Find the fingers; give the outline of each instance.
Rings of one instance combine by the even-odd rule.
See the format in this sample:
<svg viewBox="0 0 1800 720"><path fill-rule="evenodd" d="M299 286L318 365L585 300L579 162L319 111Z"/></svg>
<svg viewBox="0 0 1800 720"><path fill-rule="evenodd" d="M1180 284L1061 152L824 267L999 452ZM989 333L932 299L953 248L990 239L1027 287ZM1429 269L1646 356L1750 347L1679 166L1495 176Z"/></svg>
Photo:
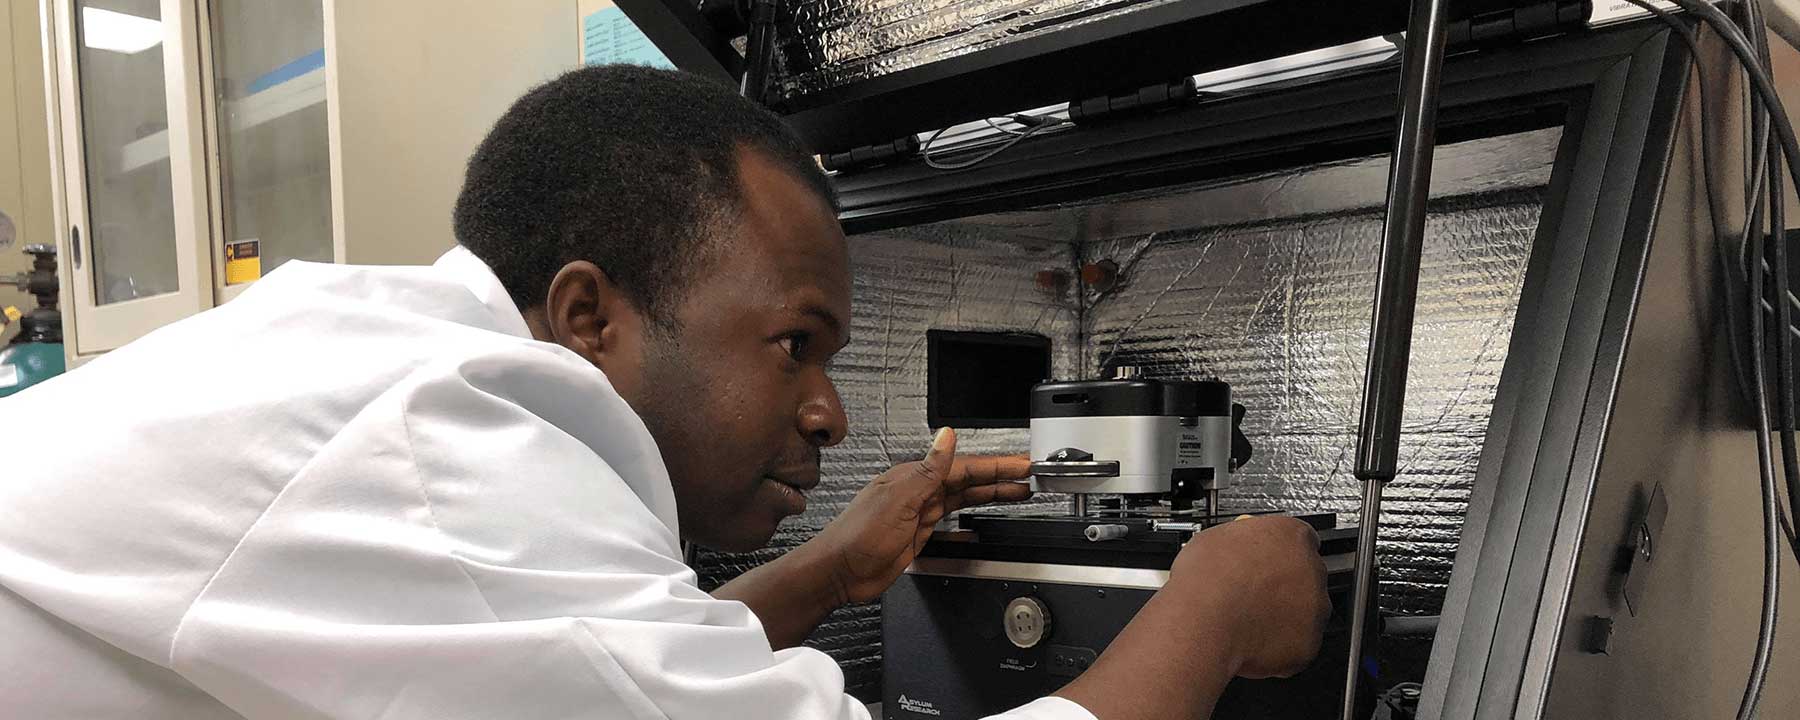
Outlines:
<svg viewBox="0 0 1800 720"><path fill-rule="evenodd" d="M955 450L957 441L955 431L947 426L937 431L933 438L931 446L923 462L926 467L936 479L946 479L950 477L955 457Z"/></svg>
<svg viewBox="0 0 1800 720"><path fill-rule="evenodd" d="M960 494L952 495L952 504L956 505L952 510L998 502L1016 502L1029 499L1033 493L1029 484L1008 481L975 486L964 489Z"/></svg>
<svg viewBox="0 0 1800 720"><path fill-rule="evenodd" d="M1002 481L1022 480L1030 476L1030 459L1023 455L1010 456L964 456L956 458L947 480L947 485L953 488L987 485Z"/></svg>

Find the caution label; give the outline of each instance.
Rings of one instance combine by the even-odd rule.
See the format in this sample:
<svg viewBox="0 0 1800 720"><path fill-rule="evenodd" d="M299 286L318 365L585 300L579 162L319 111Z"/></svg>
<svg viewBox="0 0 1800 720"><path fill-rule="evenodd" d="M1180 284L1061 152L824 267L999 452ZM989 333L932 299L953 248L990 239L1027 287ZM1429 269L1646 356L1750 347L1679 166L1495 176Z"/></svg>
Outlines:
<svg viewBox="0 0 1800 720"><path fill-rule="evenodd" d="M262 276L262 266L260 256L260 240L256 239L228 242L225 247L225 285L232 285L253 282Z"/></svg>

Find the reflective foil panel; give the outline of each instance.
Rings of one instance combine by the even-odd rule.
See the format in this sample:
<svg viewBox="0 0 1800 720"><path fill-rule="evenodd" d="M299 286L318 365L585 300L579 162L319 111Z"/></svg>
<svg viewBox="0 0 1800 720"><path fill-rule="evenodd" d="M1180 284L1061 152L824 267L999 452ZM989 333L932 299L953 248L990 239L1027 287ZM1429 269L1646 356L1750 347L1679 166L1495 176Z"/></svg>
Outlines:
<svg viewBox="0 0 1800 720"><path fill-rule="evenodd" d="M779 98L788 98L945 59L1174 0L792 0L779 28L781 69L773 92Z"/></svg>

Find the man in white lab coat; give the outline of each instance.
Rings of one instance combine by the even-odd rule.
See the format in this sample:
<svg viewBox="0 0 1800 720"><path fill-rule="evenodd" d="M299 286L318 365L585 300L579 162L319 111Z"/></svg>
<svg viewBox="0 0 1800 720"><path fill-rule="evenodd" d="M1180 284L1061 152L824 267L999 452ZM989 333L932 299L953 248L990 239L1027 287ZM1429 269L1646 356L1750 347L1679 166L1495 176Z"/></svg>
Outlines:
<svg viewBox="0 0 1800 720"><path fill-rule="evenodd" d="M454 217L458 246L432 267L358 267L288 263L228 305L161 329L72 373L0 402L8 439L0 482L0 715L10 718L865 718L830 659L799 643L833 607L878 596L908 564L938 519L962 506L1027 496L1021 458L954 458L954 434L941 433L926 456L876 477L816 539L708 595L682 561L681 541L734 551L764 545L782 518L799 513L819 478L819 451L842 440L848 422L825 368L851 326L847 252L826 180L780 121L707 79L639 68L585 68L530 92L503 117L472 158ZM1203 717L1229 678L1294 673L1315 653L1326 604L1315 536L1300 522L1258 518L1199 534L1178 560L1170 581L1084 677L1008 718Z"/></svg>

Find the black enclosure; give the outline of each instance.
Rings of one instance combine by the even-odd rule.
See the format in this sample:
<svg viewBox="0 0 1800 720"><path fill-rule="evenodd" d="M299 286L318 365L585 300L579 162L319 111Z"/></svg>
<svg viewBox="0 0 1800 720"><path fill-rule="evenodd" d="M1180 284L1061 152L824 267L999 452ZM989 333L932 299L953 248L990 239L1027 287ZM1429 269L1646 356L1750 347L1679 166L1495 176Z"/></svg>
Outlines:
<svg viewBox="0 0 1800 720"><path fill-rule="evenodd" d="M1543 702L1566 634L1561 615L1576 577L1574 560L1588 516L1581 512L1596 483L1598 462L1691 60L1665 29L1642 24L1451 56L1446 64L1439 144L1560 125L1562 139L1527 274L1425 688L1426 717L1507 717ZM1398 75L1391 66L1312 85L1209 101L1135 120L1034 138L966 172L945 173L911 162L838 176L846 232L859 233L1382 153L1390 141Z"/></svg>
<svg viewBox="0 0 1800 720"><path fill-rule="evenodd" d="M772 108L789 119L818 154L890 142L902 136L1023 109L1128 91L1190 75L1405 30L1409 3L1405 0L1359 0L1355 2L1319 2L1315 0L1190 0L1167 2L1123 1L1095 4L1094 18L1076 16L1042 28L1027 19L1016 28L1019 38L938 60L773 100ZM733 24L702 16L694 0L620 0L616 3L679 67L735 82L743 72L744 56L718 28ZM1511 41L1582 24L1592 3L1582 0L1461 0L1451 3L1449 37L1452 46ZM805 53L789 51L786 59L792 70L805 70ZM791 35L795 29L791 18L783 17L776 29ZM808 39L785 37L779 43L804 45Z"/></svg>
<svg viewBox="0 0 1800 720"><path fill-rule="evenodd" d="M1695 128L1694 57L1663 25L1644 21L1591 32L1580 22L1591 2L1474 0L1452 3L1438 145L1560 127L1557 157L1541 206L1424 684L1420 718L1722 716L1735 704L1748 664L1759 580L1745 510L1754 504L1754 444L1728 383L1715 281L1705 262L1718 244L1706 220L1733 210L1697 190L1701 146L1733 159L1741 127ZM1051 30L1024 18L1016 37L818 87L786 87L763 95L821 154L895 143L910 134L1097 96L1123 97L1200 72L1400 31L1409 3L1276 0L1098 1L1091 17ZM1035 135L967 170L945 174L911 157L837 175L844 228L860 242L937 223L1381 155L1391 150L1400 73L1391 64L1308 83L1216 96ZM978 271L1020 304L981 306L1006 322L964 318L958 329L1049 326L1057 371L1091 372L1084 329L993 270L1068 260L1068 252L1042 246L988 255ZM680 67L727 78L740 74L744 58L684 0L619 0L619 4ZM886 424L864 448L838 452L838 467L849 479L900 456L888 419L922 406L892 384L917 347L909 340L845 365L882 391L862 408ZM1671 510L1654 581L1632 578L1658 600L1642 612L1626 608L1617 593L1619 547L1651 494L1666 493ZM930 315L931 308L892 291L889 276L864 285L886 326ZM1735 102L1742 99L1729 60L1715 44L1698 69ZM835 647L815 637L854 677L880 662L879 649ZM917 279L944 266L901 247L894 277ZM1774 683L1780 711L1793 715L1793 689ZM787 72L810 70L786 37ZM1792 655L1777 651L1774 677L1793 676ZM1776 47L1777 65L1800 66L1800 53ZM867 628L868 615L851 612L837 625ZM981 451L1006 451L1010 439L993 435ZM1742 190L1738 172L1723 172L1726 193ZM1783 614L1800 606L1790 581Z"/></svg>

